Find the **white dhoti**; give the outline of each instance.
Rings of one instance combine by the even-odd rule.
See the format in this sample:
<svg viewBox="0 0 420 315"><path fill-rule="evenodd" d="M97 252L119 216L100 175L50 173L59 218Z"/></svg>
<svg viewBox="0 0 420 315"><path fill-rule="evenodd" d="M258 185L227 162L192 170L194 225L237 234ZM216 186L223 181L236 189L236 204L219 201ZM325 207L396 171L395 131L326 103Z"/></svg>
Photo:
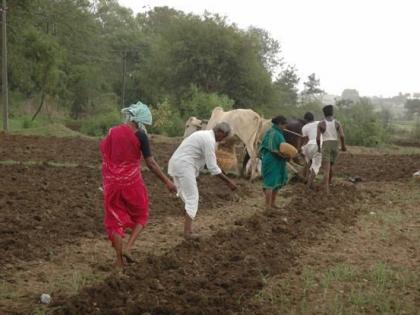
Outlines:
<svg viewBox="0 0 420 315"><path fill-rule="evenodd" d="M185 210L190 218L194 219L198 211L199 195L197 184L196 177L193 170L189 171L190 170L185 170L184 175L180 176L173 176L174 183L177 188L177 196L181 198L185 205Z"/></svg>
<svg viewBox="0 0 420 315"><path fill-rule="evenodd" d="M216 138L213 130L202 130L194 133L185 139L170 158L168 165L168 174L172 177L177 188L178 195L184 202L187 215L193 220L197 214L199 199L199 195L196 178L205 165L212 175L217 175L223 173L217 164L216 153Z"/></svg>
<svg viewBox="0 0 420 315"><path fill-rule="evenodd" d="M302 147L302 152L305 157L305 159L308 164L311 162L310 170L312 170L315 174L316 175L318 174L321 167L322 161L322 155L318 150L318 145L315 143L308 143Z"/></svg>

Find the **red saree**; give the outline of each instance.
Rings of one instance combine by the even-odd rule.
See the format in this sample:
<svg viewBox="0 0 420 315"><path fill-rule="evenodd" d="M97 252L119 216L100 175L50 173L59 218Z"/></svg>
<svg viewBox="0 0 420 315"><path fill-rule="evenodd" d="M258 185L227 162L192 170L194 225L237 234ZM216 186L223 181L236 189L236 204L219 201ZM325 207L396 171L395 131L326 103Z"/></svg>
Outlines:
<svg viewBox="0 0 420 315"><path fill-rule="evenodd" d="M143 226L147 223L148 215L148 194L141 175L140 159L141 159L140 143L135 135L134 131L128 125L121 125L111 128L107 136L101 141L100 148L103 157L102 170L102 174L104 194L104 206L105 210L104 223L109 239L113 240L113 235L117 234L124 238L124 230L127 228L133 228L138 224Z"/></svg>

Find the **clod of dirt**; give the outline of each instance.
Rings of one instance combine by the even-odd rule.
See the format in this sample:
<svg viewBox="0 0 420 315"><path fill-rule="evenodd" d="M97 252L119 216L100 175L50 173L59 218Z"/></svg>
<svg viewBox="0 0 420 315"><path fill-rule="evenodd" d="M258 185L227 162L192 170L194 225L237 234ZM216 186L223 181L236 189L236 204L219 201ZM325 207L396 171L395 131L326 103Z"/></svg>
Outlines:
<svg viewBox="0 0 420 315"><path fill-rule="evenodd" d="M362 180L362 178L358 176L352 176L348 178L349 181L353 183L361 182Z"/></svg>

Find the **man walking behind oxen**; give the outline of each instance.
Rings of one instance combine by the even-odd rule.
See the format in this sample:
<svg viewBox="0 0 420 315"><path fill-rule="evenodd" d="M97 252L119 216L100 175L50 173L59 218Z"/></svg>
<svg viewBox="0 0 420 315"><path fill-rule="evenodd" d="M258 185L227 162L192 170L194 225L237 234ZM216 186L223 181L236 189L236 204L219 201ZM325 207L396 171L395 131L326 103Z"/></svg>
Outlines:
<svg viewBox="0 0 420 315"><path fill-rule="evenodd" d="M197 131L185 139L183 141L171 157L168 167L168 173L172 177L177 188L178 195L183 201L185 205L185 210L184 237L188 239L193 237L192 232L192 222L196 215L198 209L199 195L196 178L199 174L200 170L206 166L210 174L217 176L226 183L231 190L235 190L237 188L233 181L223 174L217 163L216 156L216 142L219 142L229 136L231 129L227 123L222 122L218 124L211 130L207 130Z"/></svg>
<svg viewBox="0 0 420 315"><path fill-rule="evenodd" d="M322 162L322 154L318 151L317 136L318 127L319 121L314 121L314 116L312 112L308 112L304 114L304 118L307 123L303 126L302 130L302 134L306 142L306 143L302 148L302 152L305 158L306 163L305 168L306 179L308 188L312 188L314 179L319 172ZM322 145L322 135L319 143Z"/></svg>
<svg viewBox="0 0 420 315"><path fill-rule="evenodd" d="M337 159L339 153L339 149L338 138L340 138L341 146L342 151L346 151L346 148L344 138L344 133L343 129L341 125L333 116L333 105L328 105L323 108L325 119L318 124L317 139L318 151L321 152L321 135L322 137L322 161L324 176L325 193L329 194L329 186L331 185L333 176L333 166Z"/></svg>

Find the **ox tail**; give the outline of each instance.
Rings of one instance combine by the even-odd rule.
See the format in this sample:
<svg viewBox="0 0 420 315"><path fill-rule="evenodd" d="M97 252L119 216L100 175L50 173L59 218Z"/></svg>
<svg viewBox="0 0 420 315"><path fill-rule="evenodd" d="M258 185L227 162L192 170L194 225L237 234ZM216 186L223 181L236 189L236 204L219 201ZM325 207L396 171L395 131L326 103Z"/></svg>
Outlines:
<svg viewBox="0 0 420 315"><path fill-rule="evenodd" d="M261 118L259 118L258 125L257 129L255 130L254 137L254 145L255 151L257 155L257 158L259 155L259 143L260 141L259 136L261 129L262 131L263 125L263 119Z"/></svg>
<svg viewBox="0 0 420 315"><path fill-rule="evenodd" d="M247 173L246 168L248 162L251 158L251 152L249 152L248 148L246 148L244 158L242 164L242 168L241 173L247 177L248 175L252 176L249 178L252 180L257 176L258 170L257 168L259 152L259 147L258 149L259 141L258 136L263 124L263 120L262 119L258 117L258 123L252 135L252 147L255 155L253 161L251 161L251 174L246 174Z"/></svg>

